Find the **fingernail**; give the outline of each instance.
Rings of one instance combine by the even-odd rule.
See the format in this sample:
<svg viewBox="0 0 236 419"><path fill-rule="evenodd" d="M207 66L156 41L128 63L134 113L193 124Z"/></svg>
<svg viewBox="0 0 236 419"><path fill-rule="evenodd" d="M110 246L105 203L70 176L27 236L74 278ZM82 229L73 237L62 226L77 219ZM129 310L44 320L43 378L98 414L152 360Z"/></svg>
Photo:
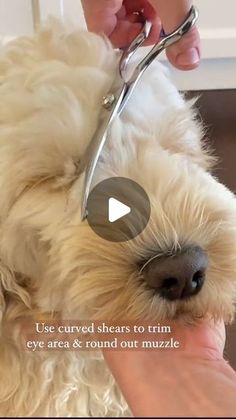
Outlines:
<svg viewBox="0 0 236 419"><path fill-rule="evenodd" d="M184 52L179 54L176 59L176 64L180 66L186 66L193 65L198 63L200 59L198 51L196 48L190 48Z"/></svg>

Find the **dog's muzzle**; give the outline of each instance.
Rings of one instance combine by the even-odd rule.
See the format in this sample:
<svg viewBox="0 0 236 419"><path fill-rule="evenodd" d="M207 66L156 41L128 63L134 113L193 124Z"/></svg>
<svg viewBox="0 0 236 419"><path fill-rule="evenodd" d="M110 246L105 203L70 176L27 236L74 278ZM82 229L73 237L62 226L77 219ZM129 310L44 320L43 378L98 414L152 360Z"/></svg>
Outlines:
<svg viewBox="0 0 236 419"><path fill-rule="evenodd" d="M144 264L141 270L142 274L146 281L149 287L154 288L159 295L165 299L173 301L175 300L186 299L199 293L203 285L205 279L208 262L208 258L205 252L198 246L191 246L184 249L180 252L170 256L153 257Z"/></svg>

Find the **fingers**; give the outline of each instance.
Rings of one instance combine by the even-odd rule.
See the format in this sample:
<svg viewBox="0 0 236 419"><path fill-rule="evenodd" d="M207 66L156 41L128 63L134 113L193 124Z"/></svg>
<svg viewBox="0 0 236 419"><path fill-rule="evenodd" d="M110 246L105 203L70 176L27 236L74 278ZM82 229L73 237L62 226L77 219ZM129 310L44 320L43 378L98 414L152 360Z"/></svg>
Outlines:
<svg viewBox="0 0 236 419"><path fill-rule="evenodd" d="M211 322L210 326L213 332L213 334L215 342L215 346L218 350L221 355L223 356L226 338L226 334L225 325L223 321L221 321L217 323L213 322Z"/></svg>
<svg viewBox="0 0 236 419"><path fill-rule="evenodd" d="M124 48L128 46L135 38L140 33L143 28L143 21L134 21L132 17L132 19L127 18L125 19L118 19L116 26L114 30L110 36L110 39L114 47L120 48ZM160 20L156 19L152 26L152 28L148 39L144 44L144 46L151 45L154 43L156 43L159 37L161 26Z"/></svg>
<svg viewBox="0 0 236 419"><path fill-rule="evenodd" d="M124 6L128 15L135 13L140 12L146 20L151 20L149 21L154 22L157 15L156 11L150 3L149 1L145 0L124 0Z"/></svg>
<svg viewBox="0 0 236 419"><path fill-rule="evenodd" d="M121 48L127 47L140 32L142 29L144 20L150 20L153 25L148 41L144 44L150 45L158 41L160 30L160 20L151 4L146 0L101 0L94 2L94 0L82 0L82 4L88 29L97 33L103 32L109 37L114 47Z"/></svg>
<svg viewBox="0 0 236 419"><path fill-rule="evenodd" d="M132 42L135 37L139 34L142 28L142 24L141 23L137 23L131 22L127 20L118 20L115 29L112 33L110 37L110 39L114 47L120 48L124 48Z"/></svg>
<svg viewBox="0 0 236 419"><path fill-rule="evenodd" d="M123 0L95 0L97 1L91 0L81 0L82 5L88 29L91 31L98 33L102 32L109 36L115 28L117 21L117 14L122 7Z"/></svg>
<svg viewBox="0 0 236 419"><path fill-rule="evenodd" d="M178 42L167 49L167 56L172 65L182 70L189 70L195 68L199 65L201 52L200 49L200 39L198 31L196 27L195 27ZM155 10L157 11L161 18L163 27L166 33L168 33L174 30L183 22L190 10L192 2L189 0L174 0L170 1L162 0L149 0Z"/></svg>
<svg viewBox="0 0 236 419"><path fill-rule="evenodd" d="M111 41L115 47L123 48L128 46L141 31L143 27L144 20L148 20L152 22L152 29L150 35L148 39L144 45L150 45L158 41L161 25L160 20L157 15L155 11L151 5L147 0L124 0L123 6L117 14L117 23L115 28L110 37Z"/></svg>

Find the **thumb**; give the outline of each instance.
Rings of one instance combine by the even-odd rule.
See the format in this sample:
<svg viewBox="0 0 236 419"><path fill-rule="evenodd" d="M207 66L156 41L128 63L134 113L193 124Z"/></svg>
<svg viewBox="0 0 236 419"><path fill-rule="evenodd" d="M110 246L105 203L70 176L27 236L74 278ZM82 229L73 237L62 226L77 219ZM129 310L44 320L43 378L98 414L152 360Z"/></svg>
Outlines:
<svg viewBox="0 0 236 419"><path fill-rule="evenodd" d="M216 322L212 320L207 322L206 320L201 322L196 326L192 326L190 325L183 331L186 344L185 351L194 355L201 356L206 359L214 360L223 358L223 354L225 343L226 335L225 330L225 326L223 321Z"/></svg>
<svg viewBox="0 0 236 419"><path fill-rule="evenodd" d="M184 70L189 70L195 68L199 65L200 57L201 53L200 48L200 38L199 33L196 27L193 27L182 39L168 48L166 54L170 62L179 69ZM188 14L192 4L191 0L174 0L170 1L162 0L150 0L150 2L158 13L161 19L163 28L166 33L172 32L174 30L183 22Z"/></svg>

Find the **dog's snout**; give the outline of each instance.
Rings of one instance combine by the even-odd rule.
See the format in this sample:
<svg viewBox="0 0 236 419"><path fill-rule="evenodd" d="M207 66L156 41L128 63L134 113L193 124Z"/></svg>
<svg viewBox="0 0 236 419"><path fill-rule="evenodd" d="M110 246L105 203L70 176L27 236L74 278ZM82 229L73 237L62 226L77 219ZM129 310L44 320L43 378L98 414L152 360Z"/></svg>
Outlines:
<svg viewBox="0 0 236 419"><path fill-rule="evenodd" d="M151 260L144 267L142 272L148 285L153 288L164 298L168 300L172 300L185 299L197 294L201 289L203 285L208 264L208 259L206 253L199 247L195 246L193 247L189 247L182 251L172 256L158 257Z"/></svg>

